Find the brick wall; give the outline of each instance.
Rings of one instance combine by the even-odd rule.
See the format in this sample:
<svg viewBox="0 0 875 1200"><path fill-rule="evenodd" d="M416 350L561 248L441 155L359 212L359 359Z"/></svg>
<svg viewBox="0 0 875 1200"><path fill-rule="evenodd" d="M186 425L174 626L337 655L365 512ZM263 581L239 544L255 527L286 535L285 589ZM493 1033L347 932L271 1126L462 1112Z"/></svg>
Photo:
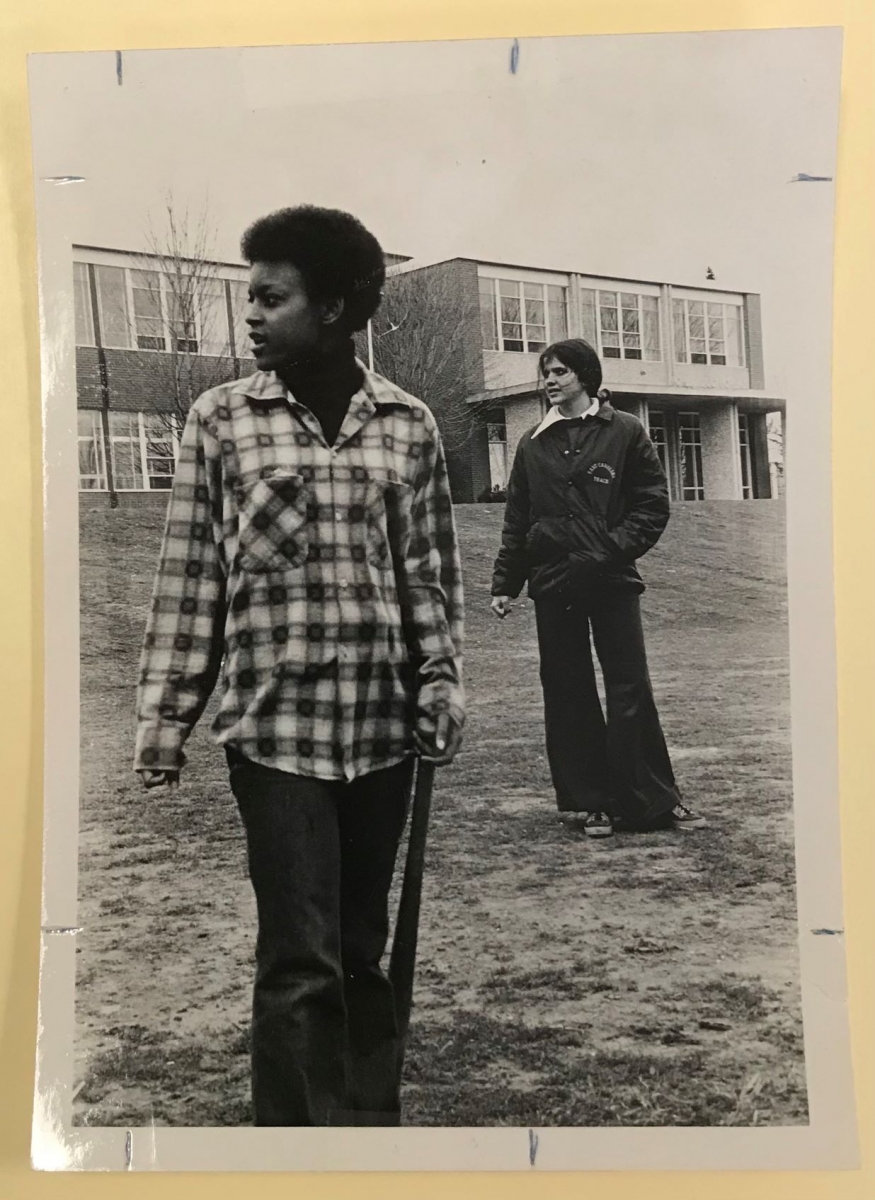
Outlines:
<svg viewBox="0 0 875 1200"><path fill-rule="evenodd" d="M485 416L471 440L469 451L469 460L471 484L471 498L475 500L485 491L490 489L491 485L488 443L485 420ZM453 497L456 502L464 502L458 497L453 492Z"/></svg>
<svg viewBox="0 0 875 1200"><path fill-rule="evenodd" d="M402 364L395 382L420 397L433 411L444 441L451 489L455 502L472 502L484 475L485 437L481 418L467 406L467 396L484 390L482 340L479 321L479 289L476 263L461 259L455 259L389 278L386 285L387 309L391 311L392 291L419 282L430 300L423 308L437 331L444 327L453 329L458 340L458 351L435 377L422 381L422 386L412 387L405 381ZM381 370L379 339L375 346L375 368ZM418 352L413 341L409 347L412 359Z"/></svg>
<svg viewBox="0 0 875 1200"><path fill-rule="evenodd" d="M119 411L153 411L166 412L175 410L173 378L173 358L158 352L139 351L109 348L105 350L110 408ZM76 364L78 405L82 408L100 408L102 404L97 349L90 347L76 347ZM190 378L194 395L235 377L235 365L233 359L201 356L192 359L186 369L186 378ZM256 369L253 359L240 359L237 364L236 373L240 375L250 374Z"/></svg>

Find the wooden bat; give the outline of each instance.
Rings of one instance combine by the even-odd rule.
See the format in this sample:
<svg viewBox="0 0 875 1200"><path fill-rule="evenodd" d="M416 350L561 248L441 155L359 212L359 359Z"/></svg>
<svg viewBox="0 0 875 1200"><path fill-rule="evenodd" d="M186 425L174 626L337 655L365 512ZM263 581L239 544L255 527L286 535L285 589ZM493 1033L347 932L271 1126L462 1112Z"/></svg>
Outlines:
<svg viewBox="0 0 875 1200"><path fill-rule="evenodd" d="M398 1034L398 1065L400 1074L403 1061L407 1034L411 1012L423 873L431 798L435 769L435 764L418 759L406 860L388 973L394 991Z"/></svg>

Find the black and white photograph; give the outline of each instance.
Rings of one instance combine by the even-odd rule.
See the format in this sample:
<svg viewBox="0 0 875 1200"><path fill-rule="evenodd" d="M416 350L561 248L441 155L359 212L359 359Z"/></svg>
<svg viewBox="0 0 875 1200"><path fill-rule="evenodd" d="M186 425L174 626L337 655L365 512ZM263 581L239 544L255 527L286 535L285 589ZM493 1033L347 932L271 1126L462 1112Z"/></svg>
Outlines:
<svg viewBox="0 0 875 1200"><path fill-rule="evenodd" d="M33 1161L48 1168L407 1169L850 1165L854 1141L841 930L830 532L831 285L842 34L835 28L766 31L40 54L29 65L40 270L46 509L46 818L43 949Z"/></svg>

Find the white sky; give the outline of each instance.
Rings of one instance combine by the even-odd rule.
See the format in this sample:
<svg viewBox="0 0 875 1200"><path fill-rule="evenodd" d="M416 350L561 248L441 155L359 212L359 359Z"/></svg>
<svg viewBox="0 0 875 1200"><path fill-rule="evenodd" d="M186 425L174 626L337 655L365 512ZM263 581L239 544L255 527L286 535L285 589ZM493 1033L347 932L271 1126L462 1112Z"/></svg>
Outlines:
<svg viewBox="0 0 875 1200"><path fill-rule="evenodd" d="M215 227L217 256L235 261L240 234L252 219L276 207L303 201L345 208L362 218L389 251L423 257L462 255L544 267L705 285L706 266L714 269L717 286L763 293L767 389L784 396L821 394L828 385L833 183L789 183L794 174L835 175L841 31L811 30L522 40L516 75L510 69L509 40L224 50L124 52L123 85L118 85L114 53L39 55L31 60L35 177L81 175L86 181L63 189L68 234L74 242L141 250L149 217L158 218L166 191L197 212L207 203Z"/></svg>

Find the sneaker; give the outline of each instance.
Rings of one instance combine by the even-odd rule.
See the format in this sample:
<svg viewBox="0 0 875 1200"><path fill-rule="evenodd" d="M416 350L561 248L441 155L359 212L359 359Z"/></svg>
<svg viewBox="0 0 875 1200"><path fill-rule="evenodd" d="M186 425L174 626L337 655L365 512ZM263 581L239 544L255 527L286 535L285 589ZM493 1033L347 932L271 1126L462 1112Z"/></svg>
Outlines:
<svg viewBox="0 0 875 1200"><path fill-rule="evenodd" d="M591 812L586 818L583 823L583 831L586 836L593 838L601 838L613 836L613 822L610 816L602 812Z"/></svg>
<svg viewBox="0 0 875 1200"><path fill-rule="evenodd" d="M671 812L671 816L672 824L675 829L697 829L706 826L707 822L705 818L695 813L687 807L679 803L674 808Z"/></svg>

